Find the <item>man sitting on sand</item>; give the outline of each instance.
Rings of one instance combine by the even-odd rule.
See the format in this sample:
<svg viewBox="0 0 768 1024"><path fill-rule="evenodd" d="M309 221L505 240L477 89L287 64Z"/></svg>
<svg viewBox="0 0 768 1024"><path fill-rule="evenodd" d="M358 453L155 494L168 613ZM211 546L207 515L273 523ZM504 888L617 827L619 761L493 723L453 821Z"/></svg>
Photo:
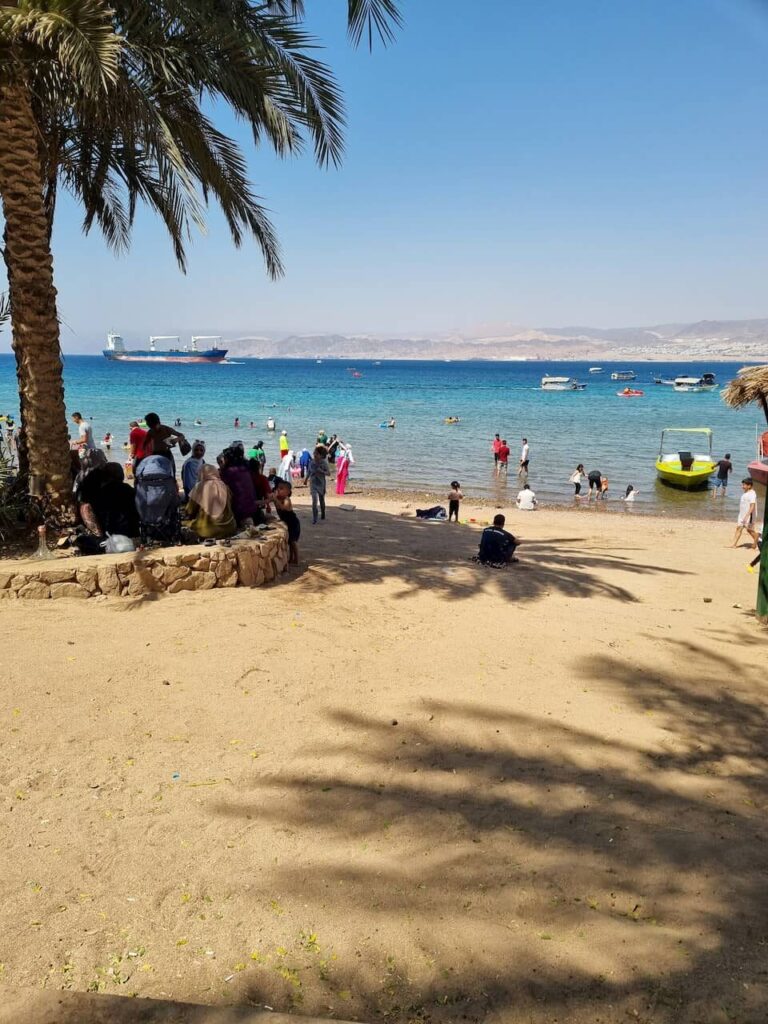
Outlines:
<svg viewBox="0 0 768 1024"><path fill-rule="evenodd" d="M525 483L517 496L516 503L518 509L526 511L534 511L537 507L537 500L535 494L527 483Z"/></svg>
<svg viewBox="0 0 768 1024"><path fill-rule="evenodd" d="M513 556L517 545L516 538L504 529L505 523L505 515L498 514L494 517L493 525L484 529L481 538L478 555L473 558L481 564L497 568L503 567L519 560Z"/></svg>

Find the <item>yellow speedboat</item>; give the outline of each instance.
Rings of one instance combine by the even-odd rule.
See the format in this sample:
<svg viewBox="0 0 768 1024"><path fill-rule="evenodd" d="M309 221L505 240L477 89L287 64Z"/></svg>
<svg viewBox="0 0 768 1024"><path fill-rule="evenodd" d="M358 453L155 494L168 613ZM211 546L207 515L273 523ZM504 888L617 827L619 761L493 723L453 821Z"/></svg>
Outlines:
<svg viewBox="0 0 768 1024"><path fill-rule="evenodd" d="M658 476L664 483L677 488L687 490L703 489L707 486L709 478L717 466L712 458L712 431L708 428L666 428L662 431L659 454L656 464ZM707 438L708 446L708 454L695 453L689 450L680 450L665 454L665 437L670 434L688 435L701 434ZM685 438L688 444L693 439Z"/></svg>

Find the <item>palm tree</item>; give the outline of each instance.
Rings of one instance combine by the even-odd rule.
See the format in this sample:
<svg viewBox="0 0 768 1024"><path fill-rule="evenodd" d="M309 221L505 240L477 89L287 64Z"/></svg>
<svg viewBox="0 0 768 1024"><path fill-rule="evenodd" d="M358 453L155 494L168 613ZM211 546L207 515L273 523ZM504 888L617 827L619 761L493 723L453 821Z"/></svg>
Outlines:
<svg viewBox="0 0 768 1024"><path fill-rule="evenodd" d="M278 244L270 221L248 181L244 156L233 140L217 130L206 109L223 103L250 126L255 143L267 142L281 156L300 152L309 139L319 164L339 164L342 152L343 106L331 69L309 54L317 42L302 28L303 0L20 0L0 7L0 197L5 224L3 252L8 278L22 422L30 474L38 478L53 506L64 510L70 501L70 465L51 240L57 193L62 185L83 205L85 231L96 223L113 249L127 247L138 202L146 203L164 220L180 267L185 266L185 244L193 226L204 228L204 207L212 200L222 209L235 245L253 236L261 248L269 275L282 274ZM401 20L396 0L348 0L347 19L351 41L389 41Z"/></svg>

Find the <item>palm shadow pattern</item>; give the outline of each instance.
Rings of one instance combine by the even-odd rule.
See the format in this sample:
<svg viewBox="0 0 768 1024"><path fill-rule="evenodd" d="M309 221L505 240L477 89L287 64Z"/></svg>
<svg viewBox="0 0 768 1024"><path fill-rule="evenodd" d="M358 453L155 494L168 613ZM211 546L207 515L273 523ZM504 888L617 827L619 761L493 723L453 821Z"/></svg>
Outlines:
<svg viewBox="0 0 768 1024"><path fill-rule="evenodd" d="M623 602L635 602L638 597L616 576L617 572L629 578L652 574L685 577L686 571L638 560L642 553L620 544L611 545L577 536L528 541L524 534L525 523L508 520L507 529L520 536L519 563L502 570L491 569L469 561L478 550L479 532L472 529L364 510L348 513L333 509L337 521L331 534L320 527L313 529L307 544L310 562L293 579L293 585L320 594L342 585L396 581L398 586L393 598L406 599L426 590L452 600L466 600L481 591L498 593L509 601L531 601L555 592L574 598L603 597ZM454 555L447 561L444 555L445 530L455 535ZM344 515L354 516L354 528L344 526Z"/></svg>
<svg viewBox="0 0 768 1024"><path fill-rule="evenodd" d="M370 933L365 953L337 964L328 991L348 993L343 1016L403 1023L456 1020L535 1024L640 1021L649 1024L757 1024L768 1019L768 956L765 810L768 806L766 675L754 658L746 665L739 654L754 638L747 627L728 636L729 647L668 640L663 652L674 664L640 667L610 655L583 655L574 669L580 681L599 684L633 713L651 716L652 739L610 728L577 726L474 702L420 704L407 724L398 726L338 708L331 714L343 737L336 748L317 746L315 774L256 779L233 801L215 804L215 813L235 817L257 815L283 829L317 835L320 850L307 863L275 865L271 882L283 892L296 892L322 916L323 908L343 902L343 913ZM305 1011L329 1005L329 994L306 990ZM255 980L249 998L263 999L263 988Z"/></svg>

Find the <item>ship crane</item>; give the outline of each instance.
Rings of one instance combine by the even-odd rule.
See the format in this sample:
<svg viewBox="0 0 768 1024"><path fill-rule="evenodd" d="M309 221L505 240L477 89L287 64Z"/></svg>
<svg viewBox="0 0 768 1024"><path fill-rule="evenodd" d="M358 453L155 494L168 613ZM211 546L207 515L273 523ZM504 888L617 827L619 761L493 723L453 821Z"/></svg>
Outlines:
<svg viewBox="0 0 768 1024"><path fill-rule="evenodd" d="M174 341L179 342L179 336L150 336L149 340L150 346L150 351L154 352L156 349L155 342L160 341Z"/></svg>
<svg viewBox="0 0 768 1024"><path fill-rule="evenodd" d="M197 341L208 341L219 342L222 340L222 336L203 335L198 335L191 338L193 351L197 351ZM218 348L218 345L213 345L214 349Z"/></svg>

